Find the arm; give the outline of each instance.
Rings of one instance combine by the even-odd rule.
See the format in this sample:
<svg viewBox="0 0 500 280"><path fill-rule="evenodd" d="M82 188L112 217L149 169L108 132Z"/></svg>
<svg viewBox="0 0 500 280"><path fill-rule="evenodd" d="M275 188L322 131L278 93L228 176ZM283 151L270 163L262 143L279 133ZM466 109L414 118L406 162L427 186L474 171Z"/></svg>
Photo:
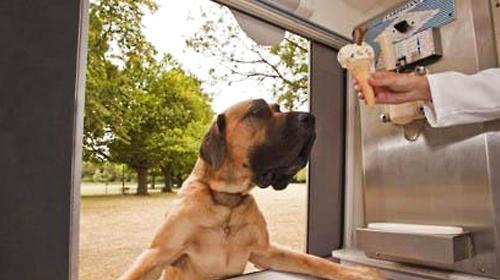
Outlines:
<svg viewBox="0 0 500 280"><path fill-rule="evenodd" d="M135 261L133 264L118 280L157 280L160 276L163 270L167 264L175 260L176 250L164 250L157 248L149 248L142 253Z"/></svg>
<svg viewBox="0 0 500 280"><path fill-rule="evenodd" d="M265 221L260 212L255 222L256 227L255 236L255 245L250 255L249 261L260 268L267 269L271 269L280 271L304 274L331 280L381 280L385 278L375 270L361 267L350 267L338 264L326 259L291 250L270 244L269 237Z"/></svg>
<svg viewBox="0 0 500 280"><path fill-rule="evenodd" d="M482 71L477 74L468 76L460 73L451 72L429 75L428 78L432 99L432 103L426 103L425 108L425 114L430 124L435 127L442 127L463 124L488 121L500 118L500 68Z"/></svg>
<svg viewBox="0 0 500 280"><path fill-rule="evenodd" d="M183 254L184 246L188 240L189 233L194 232L194 227L190 220L184 216L182 209L173 210L166 218L165 222L157 231L153 241L149 248L140 255L133 264L118 280L155 280L159 278L163 270L169 265L177 260Z"/></svg>
<svg viewBox="0 0 500 280"><path fill-rule="evenodd" d="M271 245L266 248L255 252L251 254L250 261L259 267L263 268L295 273L304 274L331 280L380 280L385 278L376 271L368 268L358 267L351 267L340 265L329 260L279 247L275 245Z"/></svg>
<svg viewBox="0 0 500 280"><path fill-rule="evenodd" d="M419 101L425 101L425 114L430 124L435 127L441 127L478 122L482 122L500 118L500 68L480 72L470 76L454 72L449 72L424 76L419 76L389 72L376 72L369 81L375 91L377 103L388 104L398 104L406 102ZM355 86L360 98L364 98L356 84Z"/></svg>

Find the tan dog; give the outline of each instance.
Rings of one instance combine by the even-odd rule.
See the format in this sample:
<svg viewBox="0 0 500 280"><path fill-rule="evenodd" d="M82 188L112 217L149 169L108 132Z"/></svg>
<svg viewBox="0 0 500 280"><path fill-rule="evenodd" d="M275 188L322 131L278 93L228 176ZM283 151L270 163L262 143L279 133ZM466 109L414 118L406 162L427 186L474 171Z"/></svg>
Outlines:
<svg viewBox="0 0 500 280"><path fill-rule="evenodd" d="M384 279L375 271L364 268L345 267L324 259L281 248L270 243L265 220L254 199L249 193L254 186L267 187L271 185L276 189L284 189L297 171L304 167L307 162L315 138L313 114L296 112L282 113L276 105L268 105L264 100L251 100L234 105L218 117L205 137L200 152L200 156L192 173L183 185L175 205L156 234L149 249L142 253L133 265L120 279L125 280L158 279L164 271L164 280L221 279L243 273L248 260L259 267L311 275L327 279L344 280L367 280Z"/></svg>

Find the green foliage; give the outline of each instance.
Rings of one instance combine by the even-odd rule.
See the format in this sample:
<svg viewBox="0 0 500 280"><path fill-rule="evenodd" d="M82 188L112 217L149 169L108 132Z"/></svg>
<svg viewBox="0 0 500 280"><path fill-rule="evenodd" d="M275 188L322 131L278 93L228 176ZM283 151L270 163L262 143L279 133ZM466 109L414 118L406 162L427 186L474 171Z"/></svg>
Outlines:
<svg viewBox="0 0 500 280"><path fill-rule="evenodd" d="M107 170L103 169L104 170L98 169L94 174L92 179L93 179L94 182L107 183L111 182L113 178L113 174L111 173Z"/></svg>
<svg viewBox="0 0 500 280"><path fill-rule="evenodd" d="M89 15L88 60L86 90L86 99L84 129L84 160L104 160L107 155L104 140L110 136L110 123L121 122L117 118L121 116L113 113L122 109L123 101L130 98L130 90L140 83L144 72L154 61L155 50L146 39L142 31L142 18L146 12L156 12L157 6L153 0L96 0L91 3ZM119 132L116 136L121 136ZM121 70L125 67L126 71Z"/></svg>
<svg viewBox="0 0 500 280"><path fill-rule="evenodd" d="M87 182L120 182L124 179L126 182L130 182L135 179L135 172L122 164L118 164L109 162L100 162L98 163L94 162L84 161L82 167L82 181ZM101 179L103 176L107 176L106 180Z"/></svg>
<svg viewBox="0 0 500 280"><path fill-rule="evenodd" d="M270 47L259 46L246 36L232 16L228 9L215 6L208 11L202 11L199 16L204 18L204 23L198 31L187 40L187 45L196 51L219 60L219 67L209 70L213 81L225 81L229 84L249 79L262 83L272 84L272 89L276 102L289 110L296 109L308 100L308 40L287 32L284 40L281 44Z"/></svg>
<svg viewBox="0 0 500 280"><path fill-rule="evenodd" d="M177 168L183 164L189 165L194 163L192 156L196 157L197 149L204 130L210 121L213 114L208 103L208 98L201 90L200 82L194 77L186 73L173 62L164 59L161 65L158 65L145 83L144 90L136 90L132 92L133 97L126 101L122 111L123 115L120 119L124 121L116 126L123 137L116 137L109 141L109 154L112 161L125 163L135 169L150 168L172 162Z"/></svg>
<svg viewBox="0 0 500 280"><path fill-rule="evenodd" d="M168 129L161 132L156 135L157 142L161 143L159 152L163 157L159 165L164 172L168 171L168 176L174 177L184 177L189 174L198 156L198 151L203 135L212 119L213 113L209 105L209 98L201 92L201 82L194 77L187 74L179 68L175 68L162 74L153 86L156 91L160 92L163 99L160 106L165 107L169 106L166 112L169 117Z"/></svg>
<svg viewBox="0 0 500 280"><path fill-rule="evenodd" d="M294 176L293 181L297 183L305 183L307 179L307 167L301 170Z"/></svg>
<svg viewBox="0 0 500 280"><path fill-rule="evenodd" d="M160 62L155 59L156 51L146 39L142 30L142 19L146 12L153 12L158 8L153 0L100 0L91 2L89 30L89 52L87 73L85 119L84 126L84 160L92 162L114 162L126 165L140 174L139 189L144 189L146 171L166 167L176 170L168 173L175 177L186 174L196 159L200 140L213 115L209 105L209 98L201 91L201 83L197 78L182 70L181 66L168 54ZM92 178L99 181L113 180L113 172L102 168L92 172ZM90 177L90 168L83 173Z"/></svg>

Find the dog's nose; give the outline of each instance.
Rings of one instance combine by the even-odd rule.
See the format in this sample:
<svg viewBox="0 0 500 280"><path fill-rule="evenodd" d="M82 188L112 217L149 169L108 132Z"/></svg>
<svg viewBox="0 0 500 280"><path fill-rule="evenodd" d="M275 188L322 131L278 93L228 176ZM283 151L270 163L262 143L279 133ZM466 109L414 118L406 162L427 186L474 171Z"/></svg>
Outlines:
<svg viewBox="0 0 500 280"><path fill-rule="evenodd" d="M310 113L299 113L297 116L298 121L306 125L314 125L315 121L315 116Z"/></svg>

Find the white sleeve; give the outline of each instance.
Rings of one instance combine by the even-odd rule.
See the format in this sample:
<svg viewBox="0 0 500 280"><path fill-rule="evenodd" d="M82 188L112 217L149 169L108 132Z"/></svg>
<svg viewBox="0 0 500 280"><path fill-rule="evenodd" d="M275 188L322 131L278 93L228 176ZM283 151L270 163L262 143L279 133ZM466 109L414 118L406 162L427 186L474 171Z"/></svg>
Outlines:
<svg viewBox="0 0 500 280"><path fill-rule="evenodd" d="M432 103L424 104L425 114L430 124L434 127L443 127L478 122L483 122L495 119L500 119L500 68L496 68L483 71L471 76L455 72L448 72L430 75L428 77L432 98Z"/></svg>

